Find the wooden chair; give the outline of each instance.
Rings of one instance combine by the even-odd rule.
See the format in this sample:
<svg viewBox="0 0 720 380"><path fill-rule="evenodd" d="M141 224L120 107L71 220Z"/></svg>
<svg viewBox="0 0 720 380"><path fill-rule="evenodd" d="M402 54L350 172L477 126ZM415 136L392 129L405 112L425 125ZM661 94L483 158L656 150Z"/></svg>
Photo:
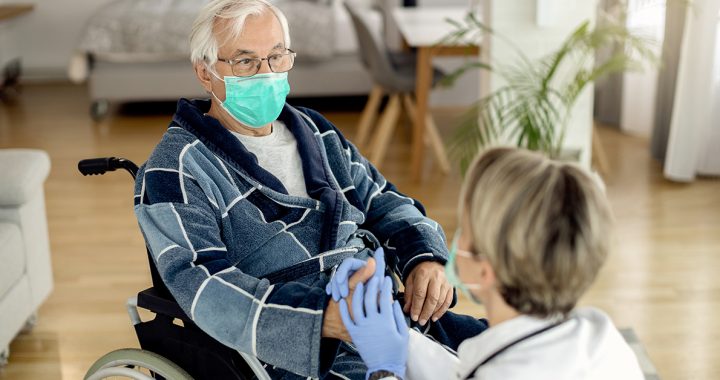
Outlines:
<svg viewBox="0 0 720 380"><path fill-rule="evenodd" d="M380 38L371 32L362 10L345 1L345 6L351 17L357 35L362 61L375 83L361 117L354 143L358 148L368 152L370 161L379 168L382 164L400 115L403 109L415 124L417 116L414 97L416 74L416 57L409 53L390 54L387 48ZM443 142L431 115L425 114L427 129L425 143L431 146L442 171L447 174L450 170L450 166ZM374 129L380 103L386 94L390 98ZM434 70L434 84L444 75L439 70ZM368 139L375 128L372 141L368 145Z"/></svg>

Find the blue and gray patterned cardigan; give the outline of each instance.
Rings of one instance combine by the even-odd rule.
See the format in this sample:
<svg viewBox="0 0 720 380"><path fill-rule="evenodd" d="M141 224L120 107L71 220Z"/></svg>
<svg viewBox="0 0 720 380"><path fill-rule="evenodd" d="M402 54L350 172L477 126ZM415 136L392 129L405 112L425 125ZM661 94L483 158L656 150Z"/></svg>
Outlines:
<svg viewBox="0 0 720 380"><path fill-rule="evenodd" d="M210 106L210 101L182 99L166 133L138 174L135 193L135 214L161 277L182 308L199 327L225 345L256 356L262 361L304 376L321 377L332 363L339 342L321 338L323 314L329 300L324 290L330 271L346 257L368 258L368 238L381 243L403 280L418 263L431 260L444 263L447 257L445 236L439 224L426 217L423 207L416 201L399 193L329 121L315 111L285 105L280 118L296 137L309 198L290 196L278 179L258 165L256 157L214 118L204 115Z"/></svg>

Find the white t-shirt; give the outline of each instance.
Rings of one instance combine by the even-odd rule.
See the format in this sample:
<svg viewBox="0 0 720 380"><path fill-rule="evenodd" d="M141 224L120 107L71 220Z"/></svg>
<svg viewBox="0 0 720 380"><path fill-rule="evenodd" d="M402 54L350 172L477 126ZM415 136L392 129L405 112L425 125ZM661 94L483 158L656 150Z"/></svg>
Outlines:
<svg viewBox="0 0 720 380"><path fill-rule="evenodd" d="M296 139L283 122L277 120L272 123L272 132L266 136L250 136L241 134L231 131L247 149L257 157L259 165L279 179L288 191L289 195L308 198L304 177L301 158L298 149Z"/></svg>

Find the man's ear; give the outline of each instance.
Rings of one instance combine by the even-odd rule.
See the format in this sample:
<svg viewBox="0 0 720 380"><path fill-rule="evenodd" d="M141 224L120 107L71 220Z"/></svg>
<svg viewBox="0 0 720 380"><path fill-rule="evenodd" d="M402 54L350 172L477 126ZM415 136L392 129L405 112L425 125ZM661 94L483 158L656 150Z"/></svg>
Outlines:
<svg viewBox="0 0 720 380"><path fill-rule="evenodd" d="M208 92L212 92L212 85L211 81L212 79L212 75L209 70L205 63L194 63L194 68L196 75L204 89Z"/></svg>

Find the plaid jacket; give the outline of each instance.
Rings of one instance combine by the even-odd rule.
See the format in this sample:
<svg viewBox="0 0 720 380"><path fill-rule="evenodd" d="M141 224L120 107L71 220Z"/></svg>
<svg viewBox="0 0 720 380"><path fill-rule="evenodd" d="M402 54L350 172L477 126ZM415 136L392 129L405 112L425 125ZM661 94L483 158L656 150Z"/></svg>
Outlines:
<svg viewBox="0 0 720 380"><path fill-rule="evenodd" d="M329 299L324 290L330 271L346 257L367 258L371 252L368 241L378 241L384 246L388 259L404 279L418 263L431 260L444 263L447 257L445 236L439 224L426 217L423 207L416 201L398 192L331 123L315 111L285 105L279 119L285 123L297 140L309 198L291 197L278 179L258 165L256 157L214 118L204 115L210 106L210 101L182 99L166 133L138 174L135 190L135 213L161 277L179 304L198 326L223 344L258 357L262 361L304 376L320 377L332 363L338 342L321 338L323 314Z"/></svg>

